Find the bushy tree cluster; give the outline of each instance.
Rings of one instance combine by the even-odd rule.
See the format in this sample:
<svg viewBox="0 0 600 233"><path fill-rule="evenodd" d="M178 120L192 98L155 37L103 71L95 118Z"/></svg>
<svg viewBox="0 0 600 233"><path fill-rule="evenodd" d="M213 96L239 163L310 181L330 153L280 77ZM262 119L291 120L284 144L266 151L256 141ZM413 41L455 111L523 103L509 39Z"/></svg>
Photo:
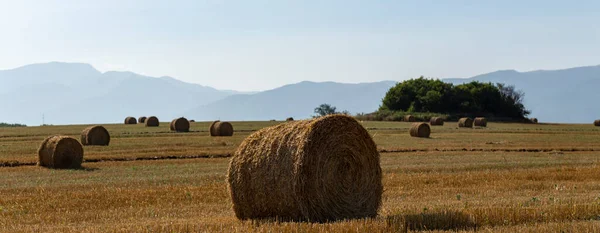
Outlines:
<svg viewBox="0 0 600 233"><path fill-rule="evenodd" d="M13 123L8 123L0 122L0 127L25 127L27 126L23 124Z"/></svg>
<svg viewBox="0 0 600 233"><path fill-rule="evenodd" d="M475 81L459 85L455 85L435 79L428 79L421 77L398 83L388 91L383 99L380 110L386 110L412 112L430 112L461 115L469 115L520 118L526 117L529 113L523 104L524 93L515 89L515 87L502 84L483 83Z"/></svg>
<svg viewBox="0 0 600 233"><path fill-rule="evenodd" d="M317 115L313 115L313 118L315 118L332 114L341 114L350 115L350 112L346 110L339 112L336 111L337 108L336 107L329 104L321 104L320 106L314 109L314 113Z"/></svg>

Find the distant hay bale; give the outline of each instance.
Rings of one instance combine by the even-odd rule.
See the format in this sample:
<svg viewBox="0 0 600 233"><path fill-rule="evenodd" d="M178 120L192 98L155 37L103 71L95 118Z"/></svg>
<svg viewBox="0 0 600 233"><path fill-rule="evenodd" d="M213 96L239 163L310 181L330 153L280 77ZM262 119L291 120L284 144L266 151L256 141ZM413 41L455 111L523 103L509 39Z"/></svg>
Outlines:
<svg viewBox="0 0 600 233"><path fill-rule="evenodd" d="M289 117L285 120L288 121L294 121L294 118L293 117Z"/></svg>
<svg viewBox="0 0 600 233"><path fill-rule="evenodd" d="M179 117L181 118L174 119L171 123L170 128L172 131L181 132L189 132L190 125L189 121L185 118L183 117Z"/></svg>
<svg viewBox="0 0 600 233"><path fill-rule="evenodd" d="M536 118L532 118L530 119L531 123L536 124L538 123L538 119Z"/></svg>
<svg viewBox="0 0 600 233"><path fill-rule="evenodd" d="M600 119L596 120L594 122L595 127L596 126L600 126Z"/></svg>
<svg viewBox="0 0 600 233"><path fill-rule="evenodd" d="M159 119L155 116L151 116L147 118L145 122L145 126L148 127L158 127L160 123L159 124Z"/></svg>
<svg viewBox="0 0 600 233"><path fill-rule="evenodd" d="M209 128L210 136L232 136L234 132L233 126L228 122L222 122L218 120L212 123Z"/></svg>
<svg viewBox="0 0 600 233"><path fill-rule="evenodd" d="M85 129L81 132L81 144L84 145L89 145L108 146L110 141L110 136L108 131L102 126L92 126Z"/></svg>
<svg viewBox="0 0 600 233"><path fill-rule="evenodd" d="M430 126L426 123L413 123L413 124L409 131L411 137L419 137L428 138L430 135L431 131Z"/></svg>
<svg viewBox="0 0 600 233"><path fill-rule="evenodd" d="M193 120L189 120L190 123L194 123L196 121L192 119Z"/></svg>
<svg viewBox="0 0 600 233"><path fill-rule="evenodd" d="M80 168L83 160L83 147L76 139L65 136L50 136L44 140L38 150L38 165L50 168L58 168L62 169L71 168Z"/></svg>
<svg viewBox="0 0 600 233"><path fill-rule="evenodd" d="M262 129L247 137L238 148L230 162L227 179L235 216L241 220L273 218L283 220L319 222L370 217L375 217L382 201L382 171L380 165L380 157L376 145L367 130L353 118L345 115L331 115L320 118L290 122Z"/></svg>
<svg viewBox="0 0 600 233"><path fill-rule="evenodd" d="M414 116L410 115L406 115L404 118L404 121L407 122L415 122L416 120Z"/></svg>
<svg viewBox="0 0 600 233"><path fill-rule="evenodd" d="M170 129L171 131L175 131L174 124L177 119L173 119L170 123Z"/></svg>
<svg viewBox="0 0 600 233"><path fill-rule="evenodd" d="M473 120L470 118L466 117L464 118L460 118L458 122L458 127L462 127L471 128L473 127Z"/></svg>
<svg viewBox="0 0 600 233"><path fill-rule="evenodd" d="M145 122L147 118L148 117L143 116L138 118L138 123L145 123Z"/></svg>
<svg viewBox="0 0 600 233"><path fill-rule="evenodd" d="M444 119L440 117L432 117L430 120L430 125L435 126L443 126L444 124Z"/></svg>
<svg viewBox="0 0 600 233"><path fill-rule="evenodd" d="M483 127L487 127L487 119L484 117L478 117L476 119L475 117L473 124L475 125L473 126Z"/></svg>
<svg viewBox="0 0 600 233"><path fill-rule="evenodd" d="M132 117L126 117L124 123L127 124L137 124L137 122L136 118Z"/></svg>

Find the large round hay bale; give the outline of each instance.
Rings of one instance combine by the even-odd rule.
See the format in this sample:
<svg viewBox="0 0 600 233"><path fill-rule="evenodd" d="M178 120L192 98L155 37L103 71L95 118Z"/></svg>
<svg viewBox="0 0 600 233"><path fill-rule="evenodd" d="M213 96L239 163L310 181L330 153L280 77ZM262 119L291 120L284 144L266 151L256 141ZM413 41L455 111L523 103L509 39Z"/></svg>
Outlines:
<svg viewBox="0 0 600 233"><path fill-rule="evenodd" d="M147 118L148 117L143 116L138 118L138 123L145 123L145 122Z"/></svg>
<svg viewBox="0 0 600 233"><path fill-rule="evenodd" d="M458 127L462 127L471 128L473 127L473 120L470 118L466 117L464 118L460 118L458 122Z"/></svg>
<svg viewBox="0 0 600 233"><path fill-rule="evenodd" d="M219 136L226 137L233 136L233 125L231 125L231 123L224 121L214 121L210 126L207 131L210 132L210 136Z"/></svg>
<svg viewBox="0 0 600 233"><path fill-rule="evenodd" d="M222 122L217 120L212 123L209 128L210 136L232 136L234 132L234 130L232 124L228 122Z"/></svg>
<svg viewBox="0 0 600 233"><path fill-rule="evenodd" d="M128 117L126 118L125 119L124 124L137 124L137 122L136 118L132 117Z"/></svg>
<svg viewBox="0 0 600 233"><path fill-rule="evenodd" d="M293 117L289 117L285 120L288 121L294 121L294 118Z"/></svg>
<svg viewBox="0 0 600 233"><path fill-rule="evenodd" d="M531 123L536 124L538 123L538 119L536 118L531 118L530 121Z"/></svg>
<svg viewBox="0 0 600 233"><path fill-rule="evenodd" d="M487 127L487 119L484 117L478 117L476 119L475 117L473 124L475 125L473 126L483 127Z"/></svg>
<svg viewBox="0 0 600 233"><path fill-rule="evenodd" d="M426 123L413 123L413 124L409 131L411 137L419 137L428 138L430 135L431 131L430 126Z"/></svg>
<svg viewBox="0 0 600 233"><path fill-rule="evenodd" d="M443 126L444 124L444 119L440 117L432 117L430 120L430 125L435 126Z"/></svg>
<svg viewBox="0 0 600 233"><path fill-rule="evenodd" d="M102 126L92 126L83 130L81 134L81 144L84 145L91 145L108 146L110 141L110 136L108 131Z"/></svg>
<svg viewBox="0 0 600 233"><path fill-rule="evenodd" d="M170 128L172 131L181 132L189 132L190 125L189 121L185 118L184 117L180 117L180 118L175 119L171 122L170 127Z"/></svg>
<svg viewBox="0 0 600 233"><path fill-rule="evenodd" d="M194 123L196 121L192 119L193 120L189 120L190 123Z"/></svg>
<svg viewBox="0 0 600 233"><path fill-rule="evenodd" d="M238 148L230 162L227 179L236 217L243 220L248 219L276 218L282 220L321 222L334 220L372 217L376 216L381 202L383 188L379 154L375 143L367 131L354 118L343 115L330 115L321 118L291 122L262 129L247 137Z"/></svg>
<svg viewBox="0 0 600 233"><path fill-rule="evenodd" d="M159 125L159 119L155 116L152 116L148 117L145 121L145 126L148 127L158 127Z"/></svg>
<svg viewBox="0 0 600 233"><path fill-rule="evenodd" d="M80 168L83 160L83 147L76 139L65 136L50 136L44 140L38 150L38 165L51 168Z"/></svg>
<svg viewBox="0 0 600 233"><path fill-rule="evenodd" d="M404 118L404 121L407 122L415 122L416 120L414 116L410 115L406 115Z"/></svg>
<svg viewBox="0 0 600 233"><path fill-rule="evenodd" d="M596 120L594 122L595 127L596 126L600 126L600 119Z"/></svg>

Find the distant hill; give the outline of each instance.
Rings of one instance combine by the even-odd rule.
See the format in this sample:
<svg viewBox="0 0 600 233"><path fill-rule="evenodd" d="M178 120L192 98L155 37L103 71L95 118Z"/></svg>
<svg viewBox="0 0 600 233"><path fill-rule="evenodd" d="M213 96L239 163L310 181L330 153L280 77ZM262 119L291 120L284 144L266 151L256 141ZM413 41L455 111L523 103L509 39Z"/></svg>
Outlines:
<svg viewBox="0 0 600 233"><path fill-rule="evenodd" d="M314 108L323 103L333 104L339 111L347 110L354 114L363 112L367 113L377 110L385 93L397 82L387 81L370 83L350 84L330 82L303 82L287 85L271 90L251 94L220 90L200 85L182 82L170 77L153 78L129 72L99 72L89 64L51 62L53 63L35 64L9 70L0 71L0 122L19 123L30 125L40 125L44 115L46 124L70 124L115 123L120 122L127 116L156 115L162 121L168 121L179 116L197 120L259 120L282 119L293 117L298 119L309 118L313 113ZM600 97L600 92L595 91L600 84L600 66L593 66L551 71L518 72L513 70L498 71L465 79L444 79L444 81L457 84L475 80L513 85L525 92L525 105L541 122L589 123L600 117L600 108L596 102Z"/></svg>
<svg viewBox="0 0 600 233"><path fill-rule="evenodd" d="M295 84L286 85L279 88L250 95L233 95L213 103L198 107L184 114L195 119L251 120L266 120L275 119L282 120L288 117L293 117L297 119L310 118L313 113L314 108L323 103L327 103L337 107L338 111L348 110L352 113L369 112L375 111L381 103L381 100L389 88L397 83L393 81L387 81L372 83L349 84L330 82L321 82L319 83L306 81Z"/></svg>
<svg viewBox="0 0 600 233"><path fill-rule="evenodd" d="M153 78L129 72L109 72L101 73L88 64L51 62L53 63L35 64L9 70L0 71L0 105L2 109L0 113L0 122L9 122L24 123L28 125L41 125L43 115L47 124L75 124L120 122L127 116L156 115L163 121L169 121L184 112L200 105L209 103L240 92L215 90L214 88L182 82L170 77Z"/></svg>
<svg viewBox="0 0 600 233"><path fill-rule="evenodd" d="M543 70L527 72L518 72L514 70L504 70L481 75L466 79L445 79L444 81L457 84L475 80L479 81L514 85L525 92L525 106L532 111L531 116L536 117L543 122L587 123L591 123L596 119L600 119L600 105L596 103L600 96L598 89L600 86L600 66L591 66L587 67L582 67L551 71Z"/></svg>

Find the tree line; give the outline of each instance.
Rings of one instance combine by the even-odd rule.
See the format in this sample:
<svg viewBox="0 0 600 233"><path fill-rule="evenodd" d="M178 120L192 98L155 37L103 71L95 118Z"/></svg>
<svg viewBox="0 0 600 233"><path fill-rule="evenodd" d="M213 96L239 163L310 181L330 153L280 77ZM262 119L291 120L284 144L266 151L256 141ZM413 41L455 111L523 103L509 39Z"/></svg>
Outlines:
<svg viewBox="0 0 600 233"><path fill-rule="evenodd" d="M524 94L522 91L516 90L514 86L505 85L500 83L496 84L479 82L475 81L468 83L457 85L443 82L437 79L429 79L422 77L415 79L407 80L399 83L390 89L386 94L379 109L381 111L428 112L467 116L484 116L502 118L522 119L531 113L523 106Z"/></svg>

